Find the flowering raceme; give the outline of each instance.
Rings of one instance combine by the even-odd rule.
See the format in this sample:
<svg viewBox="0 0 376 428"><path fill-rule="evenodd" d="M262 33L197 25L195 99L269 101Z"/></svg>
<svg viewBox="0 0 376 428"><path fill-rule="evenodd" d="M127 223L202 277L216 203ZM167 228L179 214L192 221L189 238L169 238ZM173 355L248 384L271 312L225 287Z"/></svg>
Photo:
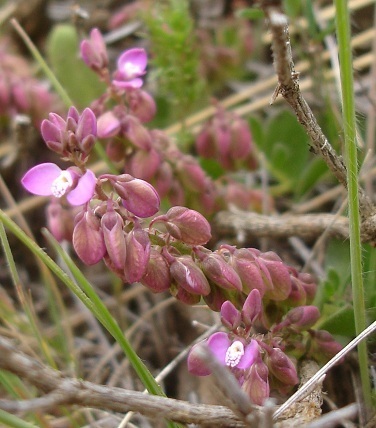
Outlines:
<svg viewBox="0 0 376 428"><path fill-rule="evenodd" d="M146 51L138 48L125 51L119 58L112 81L109 76L106 47L100 32L95 28L81 45L81 58L109 85L106 94L81 113L74 107L70 108L65 119L53 112L42 122L41 133L48 147L73 165L64 170L54 163L43 163L32 168L22 178L22 185L33 194L53 197L48 210L48 222L56 238L70 240L79 258L89 266L101 261L125 283L139 282L155 293L167 292L186 304L198 304L203 300L212 311L219 311L224 331L215 332L204 342L225 370L230 370L242 388L254 403L262 405L273 390L284 394L298 383L295 359L307 355L318 360L332 355L340 346L328 332L312 330L320 315L318 309L311 304L316 292L316 284L311 276L287 265L272 251L262 252L254 248L238 248L224 243L214 250L204 247L212 239L211 226L206 217L218 207L218 189L193 156L181 152L162 131L150 130L143 125L155 114L155 103L151 96L140 89L147 64ZM247 125L242 119L218 109L216 116L196 140L198 152L204 157L216 157L222 167L230 169L240 165L255 166L251 137ZM108 139L107 152L119 168L119 174L105 173L97 177L86 166L96 138ZM210 375L210 371L201 358L198 344L189 352L188 367L190 373L200 376ZM162 196L175 204L165 213L159 213ZM194 209L184 206L186 201L206 212L206 216ZM238 198L239 188L228 188ZM239 198L245 200L245 188Z"/></svg>

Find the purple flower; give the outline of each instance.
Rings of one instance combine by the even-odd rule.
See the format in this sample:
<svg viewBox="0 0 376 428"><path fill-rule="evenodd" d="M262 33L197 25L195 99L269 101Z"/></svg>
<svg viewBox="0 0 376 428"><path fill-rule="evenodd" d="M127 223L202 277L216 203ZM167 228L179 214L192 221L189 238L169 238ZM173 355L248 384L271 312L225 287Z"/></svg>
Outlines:
<svg viewBox="0 0 376 428"><path fill-rule="evenodd" d="M208 338L206 343L213 354L222 365L234 369L246 370L251 367L258 357L259 355L259 347L257 341L252 339L248 344L243 338L234 338L232 341L225 332L216 332ZM201 360L195 351L200 344L197 344L192 348L188 357L188 369L190 373L200 376L205 376L210 374L210 371Z"/></svg>
<svg viewBox="0 0 376 428"><path fill-rule="evenodd" d="M44 196L54 196L58 198L66 195L68 201L71 205L76 206L81 205L90 200L93 195L97 179L92 171L88 170L83 174L78 170L71 168L62 171L60 167L52 163L42 163L30 169L24 176L21 181L22 185L32 194Z"/></svg>
<svg viewBox="0 0 376 428"><path fill-rule="evenodd" d="M122 88L139 88L143 85L143 81L139 78L147 72L145 71L147 64L147 55L144 49L140 48L135 48L126 51L118 58L117 65L117 70L115 73L113 83L116 86Z"/></svg>

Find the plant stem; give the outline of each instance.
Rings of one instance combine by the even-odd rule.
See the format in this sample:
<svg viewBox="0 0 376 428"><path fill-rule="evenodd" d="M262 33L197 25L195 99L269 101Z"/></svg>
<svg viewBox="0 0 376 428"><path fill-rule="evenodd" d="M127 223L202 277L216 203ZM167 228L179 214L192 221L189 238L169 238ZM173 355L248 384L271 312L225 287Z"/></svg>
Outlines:
<svg viewBox="0 0 376 428"><path fill-rule="evenodd" d="M336 24L340 65L343 119L344 125L344 152L347 169L348 199L350 243L351 275L354 312L356 334L359 335L367 326L362 272L361 251L358 181L358 167L356 137L356 127L352 63L351 40L348 5L348 0L336 0ZM358 353L361 379L362 383L363 397L366 408L370 409L372 405L368 366L367 347L366 342L361 342L358 346Z"/></svg>

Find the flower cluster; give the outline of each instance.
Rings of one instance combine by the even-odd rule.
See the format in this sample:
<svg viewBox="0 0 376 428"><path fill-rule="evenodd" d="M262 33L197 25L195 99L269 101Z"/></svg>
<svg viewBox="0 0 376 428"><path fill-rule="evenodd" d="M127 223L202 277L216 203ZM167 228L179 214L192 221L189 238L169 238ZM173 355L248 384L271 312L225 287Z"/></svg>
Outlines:
<svg viewBox="0 0 376 428"><path fill-rule="evenodd" d="M203 300L213 311L220 311L222 323L227 332L217 332L207 339L208 346L220 363L232 371L241 386L255 403L262 404L273 388L285 393L298 382L295 364L287 352L297 358L307 354L314 358L330 357L341 347L328 332L311 329L319 317L317 307L310 306L316 291L316 285L311 276L286 265L273 251L262 252L254 248L238 248L225 244L213 251L205 247L211 238L210 224L201 213L184 205L196 203L200 209L210 213L218 206L218 189L201 168L195 158L180 151L162 131L148 131L143 123L151 119L155 112L153 97L141 90L147 62L144 49L130 49L120 56L112 81L109 77L107 52L99 30L93 30L89 39L81 43L81 55L85 62L109 84L107 93L80 114L74 106L70 108L65 119L53 112L42 122L41 133L47 147L72 164L66 170L53 163L43 163L32 168L22 177L22 184L32 194L52 197L47 212L48 226L57 239L71 241L78 256L85 264L92 265L101 261L125 283L139 282L156 293L168 291L179 300L188 304L196 304ZM250 134L240 119L219 109L216 116L197 138L197 149L203 156L216 157L224 167L231 169L241 160L250 166L254 161ZM97 137L108 139L107 151L113 161L123 160L124 172L117 174L106 173L97 176L86 166ZM188 360L189 369L192 374L205 375L211 374L193 347ZM167 196L174 206L165 213L160 213L160 198ZM233 184L232 193L246 199L243 193ZM112 107L107 109L106 102L112 100Z"/></svg>
<svg viewBox="0 0 376 428"><path fill-rule="evenodd" d="M16 114L26 114L30 117L34 124L39 125L42 118L56 104L56 100L48 90L47 86L33 77L31 67L22 57L10 52L4 43L0 47L0 61L1 65L0 72L0 116L13 118Z"/></svg>
<svg viewBox="0 0 376 428"><path fill-rule="evenodd" d="M280 323L276 324L270 328L267 334L257 333L262 328L266 329L263 320L263 303L259 289L254 289L248 295L240 311L229 301L225 301L221 307L220 313L223 326L227 331L214 333L205 341L210 351L219 363L231 371L238 381L241 387L255 404L262 405L269 396L272 390L285 394L299 382L295 358L290 358L286 353L293 346L311 348L311 354L316 358L320 358L320 353L324 352L326 357L330 358L342 348L327 331L315 331L311 329L320 316L318 309L313 306L300 306L289 311ZM210 370L202 359L199 350L201 343L197 343L191 350L188 357L188 369L190 373L199 376L206 376L210 374Z"/></svg>
<svg viewBox="0 0 376 428"><path fill-rule="evenodd" d="M146 51L140 48L127 50L118 58L116 70L111 74L108 68L108 57L103 39L98 29L93 29L88 40L81 42L81 56L87 65L95 71L108 84L108 90L102 97L93 103L92 107L98 118L98 137L106 141L106 152L110 159L134 177L145 180L153 184L161 198L167 198L171 205L184 205L209 215L230 203L243 208L259 208L260 195L256 192L230 180L223 179L214 181L205 172L196 158L182 152L167 134L159 130L149 130L144 125L154 117L156 110L155 102L149 93L141 89L147 63ZM198 138L197 147L199 153L204 157L209 155L210 147L215 145L220 164L227 170L232 170L235 165L254 168L257 164L249 128L245 121L234 114L228 114L219 108L216 116L205 128Z"/></svg>

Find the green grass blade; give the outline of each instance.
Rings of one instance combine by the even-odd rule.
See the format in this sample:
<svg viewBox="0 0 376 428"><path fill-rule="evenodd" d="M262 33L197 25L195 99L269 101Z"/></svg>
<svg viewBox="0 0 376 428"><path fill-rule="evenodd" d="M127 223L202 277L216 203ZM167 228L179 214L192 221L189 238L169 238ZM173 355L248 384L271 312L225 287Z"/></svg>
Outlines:
<svg viewBox="0 0 376 428"><path fill-rule="evenodd" d="M21 428L38 428L36 425L32 424L21 419L16 416L4 411L0 409L0 422L4 427Z"/></svg>
<svg viewBox="0 0 376 428"><path fill-rule="evenodd" d="M119 344L146 388L151 394L165 396L165 394L125 337L121 329L90 284L70 258L61 248L57 241L47 231L45 234L51 243L61 256L71 271L73 276L80 286L75 283L37 244L24 233L12 219L10 219L0 208L0 221L28 248L73 292L97 318ZM171 422L166 422L170 428L179 426Z"/></svg>
<svg viewBox="0 0 376 428"><path fill-rule="evenodd" d="M356 136L356 126L353 77L350 24L348 4L348 0L335 0L336 12L336 24L340 64L343 110L345 159L347 168L348 198L350 233L350 256L352 288L353 298L356 334L360 334L367 327L364 292L362 272L359 205L358 190L359 186L358 177L358 166ZM365 340L358 345L358 353L364 400L367 408L371 408L372 404L371 397L371 390L369 378L368 365L367 346Z"/></svg>

